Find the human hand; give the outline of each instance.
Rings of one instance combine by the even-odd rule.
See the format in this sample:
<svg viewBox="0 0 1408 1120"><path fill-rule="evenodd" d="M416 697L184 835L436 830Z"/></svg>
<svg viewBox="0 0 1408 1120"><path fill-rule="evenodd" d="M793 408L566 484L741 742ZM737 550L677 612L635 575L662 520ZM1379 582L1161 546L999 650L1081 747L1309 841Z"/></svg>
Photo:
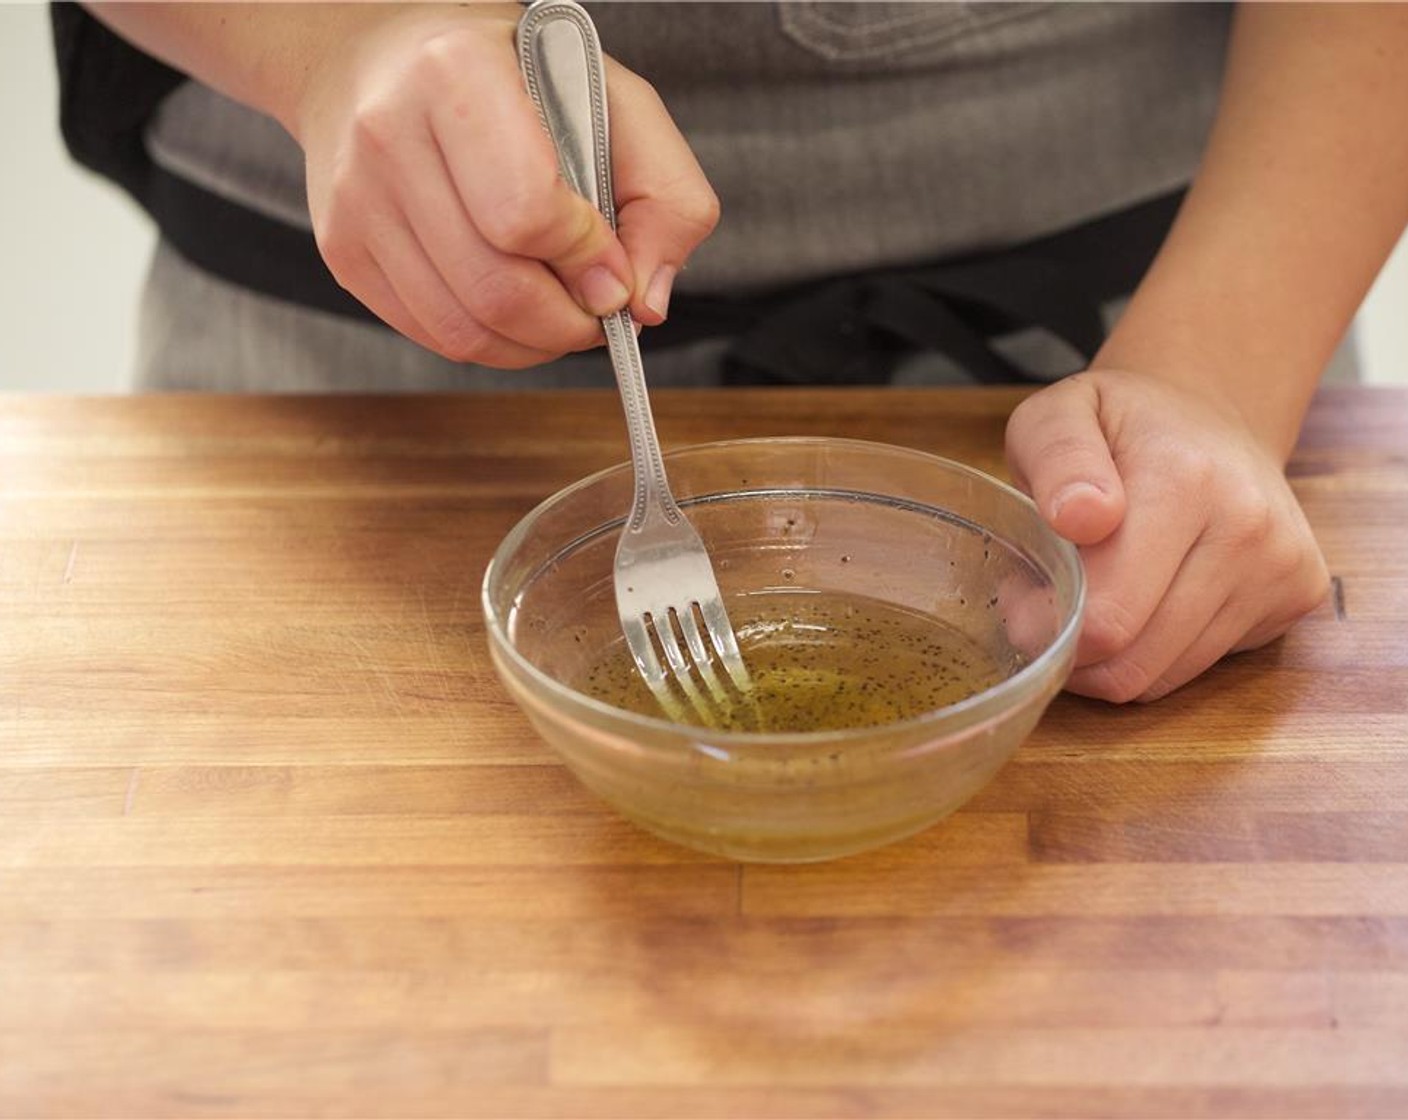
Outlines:
<svg viewBox="0 0 1408 1120"><path fill-rule="evenodd" d="M519 4L465 5L346 5L311 63L285 122L305 150L310 211L319 249L337 281L401 334L451 359L511 369L533 365L603 342L598 317L628 306L644 324L663 322L673 275L717 223L718 200L651 86L608 59L607 68L619 234L559 177L554 150L521 79L513 44Z"/></svg>
<svg viewBox="0 0 1408 1120"><path fill-rule="evenodd" d="M1262 445L1234 407L1187 388L1126 372L1098 369L1063 380L1029 397L1014 412L1007 427L1006 450L1014 480L1033 497L1048 524L1079 547L1087 578L1086 614L1068 690L1116 702L1158 699L1197 676L1226 653L1256 648L1276 638L1323 599L1329 582L1325 563L1275 453Z"/></svg>

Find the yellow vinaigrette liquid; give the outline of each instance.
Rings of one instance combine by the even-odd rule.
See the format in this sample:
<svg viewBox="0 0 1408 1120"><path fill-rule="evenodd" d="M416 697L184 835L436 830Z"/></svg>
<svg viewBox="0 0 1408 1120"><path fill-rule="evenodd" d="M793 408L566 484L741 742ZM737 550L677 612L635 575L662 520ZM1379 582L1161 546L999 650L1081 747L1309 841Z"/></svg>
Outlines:
<svg viewBox="0 0 1408 1120"><path fill-rule="evenodd" d="M954 629L927 616L861 597L778 592L752 595L731 605L731 614L753 686L743 695L730 694L729 702L694 723L726 731L793 733L872 727L906 719L961 701L998 683L1009 675L987 651ZM602 660L590 668L579 690L612 706L655 717L664 715L622 641L609 648Z"/></svg>

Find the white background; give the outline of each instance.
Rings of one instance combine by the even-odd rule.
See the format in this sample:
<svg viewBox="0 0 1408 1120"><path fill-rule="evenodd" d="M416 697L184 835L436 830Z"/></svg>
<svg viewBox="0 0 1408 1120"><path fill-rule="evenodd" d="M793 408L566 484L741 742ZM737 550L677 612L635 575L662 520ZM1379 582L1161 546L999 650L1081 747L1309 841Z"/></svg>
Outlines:
<svg viewBox="0 0 1408 1120"><path fill-rule="evenodd" d="M70 164L58 133L56 84L46 5L32 3L0 4L0 146L6 168L0 178L0 304L0 391L120 392L125 389L131 364L136 296L154 236L142 213L117 190ZM1408 240L1404 239L1366 302L1356 328L1367 382L1408 384Z"/></svg>

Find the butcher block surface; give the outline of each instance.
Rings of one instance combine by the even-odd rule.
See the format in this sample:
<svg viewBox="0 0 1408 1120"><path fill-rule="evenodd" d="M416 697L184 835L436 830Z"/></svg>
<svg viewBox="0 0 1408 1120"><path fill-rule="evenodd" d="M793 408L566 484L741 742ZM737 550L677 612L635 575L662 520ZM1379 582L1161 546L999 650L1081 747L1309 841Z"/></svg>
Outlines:
<svg viewBox="0 0 1408 1120"><path fill-rule="evenodd" d="M599 392L383 397L0 398L0 1116L852 1117L901 1116L1408 1116L1408 390L1323 391L1288 470L1335 575L1332 597L1281 642L1228 660L1161 703L1120 707L1063 695L999 776L961 812L916 838L864 856L804 867L743 866L673 847L624 822L582 790L538 739L492 673L480 610L479 582L496 543L537 501L627 454L618 400ZM657 417L666 447L746 435L835 434L914 446L1002 474L1002 430L1019 390L801 390L659 391Z"/></svg>

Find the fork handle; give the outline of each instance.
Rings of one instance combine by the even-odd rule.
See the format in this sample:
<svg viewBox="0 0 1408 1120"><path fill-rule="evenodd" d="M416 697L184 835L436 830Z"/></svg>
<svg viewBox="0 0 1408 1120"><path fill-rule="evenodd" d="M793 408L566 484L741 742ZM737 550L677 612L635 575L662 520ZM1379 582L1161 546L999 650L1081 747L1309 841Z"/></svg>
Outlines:
<svg viewBox="0 0 1408 1120"><path fill-rule="evenodd" d="M527 88L556 150L560 172L569 185L598 208L612 229L616 228L604 65L598 35L588 13L573 0L533 0L521 18L517 30L518 59ZM652 509L660 511L671 524L683 517L667 484L663 459L650 407L640 351L628 308L602 319L628 429L634 474L634 500L626 531L639 533Z"/></svg>

